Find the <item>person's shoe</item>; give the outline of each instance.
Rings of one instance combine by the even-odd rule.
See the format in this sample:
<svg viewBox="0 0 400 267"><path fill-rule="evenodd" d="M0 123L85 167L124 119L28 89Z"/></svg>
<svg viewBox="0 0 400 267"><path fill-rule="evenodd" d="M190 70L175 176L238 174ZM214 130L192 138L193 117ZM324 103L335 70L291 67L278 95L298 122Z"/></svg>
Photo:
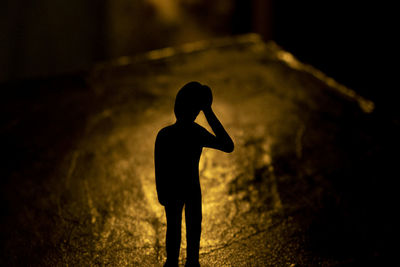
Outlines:
<svg viewBox="0 0 400 267"><path fill-rule="evenodd" d="M167 260L164 265L163 267L179 267L179 266L178 262L173 262L175 263L170 262Z"/></svg>
<svg viewBox="0 0 400 267"><path fill-rule="evenodd" d="M200 267L200 265L198 261L195 262L191 261L187 261L185 265L185 267Z"/></svg>

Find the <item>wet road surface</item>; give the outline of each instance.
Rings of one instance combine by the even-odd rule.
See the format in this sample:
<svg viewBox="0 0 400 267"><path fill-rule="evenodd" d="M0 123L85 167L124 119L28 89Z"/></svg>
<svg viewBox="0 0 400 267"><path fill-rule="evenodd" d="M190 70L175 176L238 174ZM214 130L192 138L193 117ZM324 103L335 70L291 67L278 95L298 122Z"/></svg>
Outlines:
<svg viewBox="0 0 400 267"><path fill-rule="evenodd" d="M377 182L378 153L387 153L374 127L385 127L393 131L393 121L384 121L376 114L374 103L365 99L311 67L298 62L295 58L272 43L265 44L256 36L248 36L193 44L150 52L140 56L99 64L85 79L45 81L32 93L29 83L21 94L9 94L7 103L2 108L2 138L4 142L2 199L4 209L2 223L3 264L45 266L161 266L165 259L165 215L162 206L158 204L155 188L153 160L154 141L158 130L174 122L173 107L175 95L181 86L193 80L209 85L214 93L213 109L236 144L232 155L205 148L200 163L200 176L203 195L203 216L200 260L201 266L348 266L368 262L377 263L387 256L386 237L376 231L386 225L389 232L392 223L376 219L386 213L381 203L393 203L383 192L388 188ZM184 265L186 243L183 237L180 260ZM199 124L208 127L202 113L197 120ZM374 189L377 200L368 196ZM396 135L397 127L388 138Z"/></svg>

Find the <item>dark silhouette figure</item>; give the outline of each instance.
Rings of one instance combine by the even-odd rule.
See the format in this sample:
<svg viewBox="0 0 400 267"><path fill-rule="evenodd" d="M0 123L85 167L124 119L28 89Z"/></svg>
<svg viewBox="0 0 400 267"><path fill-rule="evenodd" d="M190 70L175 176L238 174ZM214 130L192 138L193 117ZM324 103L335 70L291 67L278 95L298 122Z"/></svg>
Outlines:
<svg viewBox="0 0 400 267"><path fill-rule="evenodd" d="M190 82L181 88L176 97L174 111L177 119L175 123L162 129L157 136L155 146L155 168L156 184L159 202L165 207L167 222L166 244L167 260L164 266L178 266L178 262L181 239L181 224L183 207L185 207L185 212L187 232L187 257L186 266L199 266L199 248L201 231L202 209L202 201L199 177L199 162L203 147L208 147L231 153L234 148L233 142L219 121L211 108L212 100L212 93L210 88L197 82ZM210 133L194 121L202 109L207 120L215 135Z"/></svg>

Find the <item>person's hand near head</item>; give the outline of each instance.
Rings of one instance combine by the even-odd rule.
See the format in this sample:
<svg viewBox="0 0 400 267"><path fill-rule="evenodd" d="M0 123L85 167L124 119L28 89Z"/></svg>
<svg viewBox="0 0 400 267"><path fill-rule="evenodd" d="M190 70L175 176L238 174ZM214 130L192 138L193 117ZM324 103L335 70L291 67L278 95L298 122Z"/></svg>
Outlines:
<svg viewBox="0 0 400 267"><path fill-rule="evenodd" d="M215 135L211 138L209 138L206 146L218 149L229 153L233 151L234 145L232 140L214 113L212 109L213 96L211 89L207 86L203 85L201 89L200 97L201 109L203 111L207 121L213 131Z"/></svg>
<svg viewBox="0 0 400 267"><path fill-rule="evenodd" d="M203 85L202 87L201 94L201 108L203 111L204 112L210 111L211 110L211 106L213 101L213 98L211 89L207 85Z"/></svg>

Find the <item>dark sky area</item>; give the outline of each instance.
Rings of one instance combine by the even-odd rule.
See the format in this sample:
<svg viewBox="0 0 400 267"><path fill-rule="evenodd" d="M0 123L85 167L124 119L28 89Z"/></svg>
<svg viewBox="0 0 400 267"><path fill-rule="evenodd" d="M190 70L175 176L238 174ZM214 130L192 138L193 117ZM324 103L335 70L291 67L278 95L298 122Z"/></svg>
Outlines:
<svg viewBox="0 0 400 267"><path fill-rule="evenodd" d="M203 1L187 0L166 1L154 0L130 0L108 1L79 0L63 1L40 0L33 2L6 0L5 8L0 11L0 81L5 82L14 80L72 73L89 69L96 62L177 44L223 36L252 32L260 33L265 40L273 40L304 62L313 65L339 81L367 97L377 99L389 92L389 62L393 61L395 48L393 41L395 33L394 8L383 2L321 1L254 0L250 1L228 0Z"/></svg>

